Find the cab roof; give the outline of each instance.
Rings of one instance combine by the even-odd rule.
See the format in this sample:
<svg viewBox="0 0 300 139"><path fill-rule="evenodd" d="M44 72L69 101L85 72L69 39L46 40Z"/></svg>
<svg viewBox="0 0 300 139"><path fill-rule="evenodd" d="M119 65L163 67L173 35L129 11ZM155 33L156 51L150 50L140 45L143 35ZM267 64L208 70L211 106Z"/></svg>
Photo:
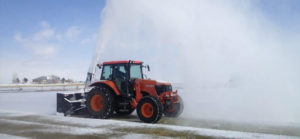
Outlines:
<svg viewBox="0 0 300 139"><path fill-rule="evenodd" d="M124 60L120 61L111 61L103 62L103 65L110 64L125 64L130 62L136 64L141 64L142 62L141 61L131 60Z"/></svg>

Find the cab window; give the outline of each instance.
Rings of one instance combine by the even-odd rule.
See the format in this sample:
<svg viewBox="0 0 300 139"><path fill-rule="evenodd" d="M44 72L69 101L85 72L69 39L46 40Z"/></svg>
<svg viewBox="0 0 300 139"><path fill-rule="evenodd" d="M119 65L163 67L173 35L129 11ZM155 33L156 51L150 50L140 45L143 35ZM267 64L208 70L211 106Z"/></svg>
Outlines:
<svg viewBox="0 0 300 139"><path fill-rule="evenodd" d="M114 73L114 78L117 79L127 80L128 74L127 70L126 69L125 65L121 64L123 65L115 65L114 68L115 68Z"/></svg>
<svg viewBox="0 0 300 139"><path fill-rule="evenodd" d="M135 78L138 79L142 79L142 74L141 65L134 65L134 64L130 66L130 77L131 79Z"/></svg>
<svg viewBox="0 0 300 139"><path fill-rule="evenodd" d="M105 65L103 68L101 78L101 80L112 80L112 66L110 65Z"/></svg>

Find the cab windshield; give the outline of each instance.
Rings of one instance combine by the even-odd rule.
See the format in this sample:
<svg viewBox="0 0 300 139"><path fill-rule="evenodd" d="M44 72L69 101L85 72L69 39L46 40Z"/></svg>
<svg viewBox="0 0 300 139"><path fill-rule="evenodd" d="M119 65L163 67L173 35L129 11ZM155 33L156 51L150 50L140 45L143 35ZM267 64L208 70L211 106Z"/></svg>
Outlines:
<svg viewBox="0 0 300 139"><path fill-rule="evenodd" d="M133 79L142 79L143 78L142 75L142 69L140 64L131 64L130 67L130 78Z"/></svg>

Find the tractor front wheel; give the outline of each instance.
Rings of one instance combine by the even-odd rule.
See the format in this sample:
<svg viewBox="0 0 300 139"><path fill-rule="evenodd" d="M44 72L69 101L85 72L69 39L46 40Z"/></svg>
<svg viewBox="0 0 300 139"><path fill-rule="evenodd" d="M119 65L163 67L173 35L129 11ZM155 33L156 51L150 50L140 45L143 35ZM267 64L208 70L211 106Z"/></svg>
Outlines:
<svg viewBox="0 0 300 139"><path fill-rule="evenodd" d="M146 123L155 123L161 119L163 111L163 107L160 101L156 98L152 96L145 96L138 102L137 109L137 114L141 121L145 122Z"/></svg>
<svg viewBox="0 0 300 139"><path fill-rule="evenodd" d="M179 96L178 95L179 102L174 104L173 108L174 106L174 108L170 109L166 109L165 107L164 115L167 117L178 117L183 111L184 107L184 103L181 97Z"/></svg>
<svg viewBox="0 0 300 139"><path fill-rule="evenodd" d="M113 113L114 109L114 96L111 90L110 90L105 87L98 87L93 89L87 94L86 101L86 106L89 113L91 117L99 118L104 119L110 118Z"/></svg>

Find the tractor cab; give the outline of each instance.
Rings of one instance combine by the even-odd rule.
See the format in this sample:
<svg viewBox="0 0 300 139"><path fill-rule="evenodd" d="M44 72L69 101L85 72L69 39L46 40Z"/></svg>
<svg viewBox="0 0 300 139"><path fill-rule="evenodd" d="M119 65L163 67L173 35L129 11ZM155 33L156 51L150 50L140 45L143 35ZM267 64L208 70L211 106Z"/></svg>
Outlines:
<svg viewBox="0 0 300 139"><path fill-rule="evenodd" d="M115 85L120 93L122 97L130 97L135 95L134 90L133 88L135 79L142 79L144 78L143 73L143 67L148 67L148 71L149 70L149 66L143 66L142 62L138 61L132 61L128 60L130 61L113 61L105 62L101 65L97 67L102 68L102 74L101 72L100 80L105 80L112 81Z"/></svg>

